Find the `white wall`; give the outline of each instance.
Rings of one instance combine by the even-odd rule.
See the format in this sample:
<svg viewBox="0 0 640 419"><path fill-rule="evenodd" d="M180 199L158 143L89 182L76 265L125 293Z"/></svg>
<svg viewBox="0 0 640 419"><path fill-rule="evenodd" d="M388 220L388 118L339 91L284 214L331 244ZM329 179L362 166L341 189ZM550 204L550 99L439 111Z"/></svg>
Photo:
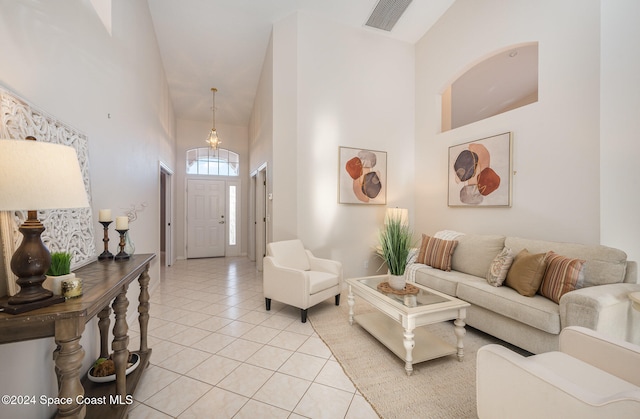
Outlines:
<svg viewBox="0 0 640 419"><path fill-rule="evenodd" d="M638 237L640 230L640 219L638 212L640 205L640 190L636 174L637 158L640 154L640 142L637 137L640 130L640 89L640 49L639 45L640 29L638 23L640 16L640 2L633 0L608 0L601 2L601 27L602 31L601 44L602 53L601 62L601 86L600 153L601 177L600 181L601 239L603 244L620 248L626 251L630 260L640 261L640 241Z"/></svg>
<svg viewBox="0 0 640 419"><path fill-rule="evenodd" d="M193 148L206 147L205 141L211 129L211 122L177 119L177 147L176 182L177 186L175 196L176 194L176 256L181 259L186 257L186 187L187 183L186 168L186 151ZM241 225L239 241L240 247L238 254L247 254L248 238L247 234L249 226L247 226L248 214L249 170L248 127L238 126L216 123L216 128L222 142L221 147L239 154L240 160L241 206ZM225 180L227 178L214 177L193 176L189 178Z"/></svg>
<svg viewBox="0 0 640 419"><path fill-rule="evenodd" d="M267 48L261 70L257 89L249 122L249 173L256 177L250 181L254 189L249 188L249 192L252 196L248 199L255 204L249 206L250 210L258 211L254 207L261 204L257 196L259 188L257 170L263 170L266 165L267 184L272 185L274 180L271 171L273 164L273 34L272 32ZM246 232L252 242L248 244L255 247L247 250L251 258L256 260L256 267L262 270L262 254L258 254L254 241L268 242L272 241L271 215L272 209L270 200L265 203L268 221L265 228L266 238L259 234L257 229L260 223L255 214L251 214L248 219L249 222L254 222L255 230Z"/></svg>
<svg viewBox="0 0 640 419"><path fill-rule="evenodd" d="M99 253L103 249L97 216L99 208L112 208L114 216L122 214L131 204L147 204L138 219L130 226L137 253L159 253L160 222L159 199L159 160L175 169L175 136L174 119L164 72L146 2L117 0L112 3L112 37L108 33L88 0L69 2L48 2L22 0L0 2L0 84L21 96L37 107L84 132L88 137L94 215L96 219L96 247ZM0 376L4 377L0 384L0 394L58 395L52 360L53 338L0 346ZM51 416L53 409L38 406L0 406L2 417L42 418ZM86 351L84 372L98 355L97 329L93 321L88 323L81 343ZM134 283L129 291L130 311L135 311L138 287ZM157 260L151 267L152 287L159 283L159 269ZM111 244L116 242L116 234L112 231Z"/></svg>
<svg viewBox="0 0 640 419"><path fill-rule="evenodd" d="M271 35L268 45L263 63L257 90L250 119L249 128L249 149L250 157L249 168L251 173L256 170L264 163L272 160L273 110L273 38Z"/></svg>
<svg viewBox="0 0 640 419"><path fill-rule="evenodd" d="M600 243L600 125L600 2L596 0L531 1L525 0L456 1L440 20L416 45L416 225L421 232L430 233L446 228L472 233L492 233L552 240ZM532 41L539 41L539 102L444 133L440 133L440 95L446 86L470 66L495 52L513 45ZM447 208L447 147L507 131L513 131L513 208Z"/></svg>
<svg viewBox="0 0 640 419"><path fill-rule="evenodd" d="M297 170L297 151L300 141L297 135L299 106L298 99L299 80L298 67L299 42L298 37L299 25L297 13L273 25L273 114L272 163L268 168L271 179L268 189L274 199L267 204L270 205L268 230L273 241L289 239L297 237L299 197L295 190L298 181Z"/></svg>
<svg viewBox="0 0 640 419"><path fill-rule="evenodd" d="M414 105L414 54L412 45L351 28L306 13L297 13L275 24L273 34L273 59L265 59L259 94L260 114L268 115L269 93L273 94L273 135L261 134L265 140L257 143L264 145L272 138L273 160L268 168L274 178L268 186L273 195L271 225L274 240L298 237L319 256L343 261L345 277L374 273L380 262L373 258L372 248L376 245L378 229L382 223L386 206L347 205L338 203L338 146L345 146L387 151L388 205L412 208ZM254 128L250 129L252 150L259 131L257 114L254 108ZM273 91L264 78L273 70ZM259 164L258 159L252 159L252 164Z"/></svg>

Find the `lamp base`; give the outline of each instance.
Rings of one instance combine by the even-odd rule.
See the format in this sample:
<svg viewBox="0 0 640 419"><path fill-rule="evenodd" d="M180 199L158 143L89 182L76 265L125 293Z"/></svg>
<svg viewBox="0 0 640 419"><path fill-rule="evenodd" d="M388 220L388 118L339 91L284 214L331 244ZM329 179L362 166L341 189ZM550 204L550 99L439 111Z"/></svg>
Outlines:
<svg viewBox="0 0 640 419"><path fill-rule="evenodd" d="M23 236L23 240L12 256L11 263L11 269L17 277L16 283L20 288L19 292L9 298L0 300L0 307L7 313L16 314L37 309L65 301L63 296L54 296L50 290L45 289L42 285L46 278L45 274L51 265L51 255L41 239L41 233L46 229L37 218L37 211L29 210L27 220L18 228Z"/></svg>
<svg viewBox="0 0 640 419"><path fill-rule="evenodd" d="M0 300L0 310L5 313L12 314L18 314L30 311L49 306L55 304L60 303L65 301L65 296L55 296L42 300L29 303L19 304L9 304L9 297L5 297Z"/></svg>

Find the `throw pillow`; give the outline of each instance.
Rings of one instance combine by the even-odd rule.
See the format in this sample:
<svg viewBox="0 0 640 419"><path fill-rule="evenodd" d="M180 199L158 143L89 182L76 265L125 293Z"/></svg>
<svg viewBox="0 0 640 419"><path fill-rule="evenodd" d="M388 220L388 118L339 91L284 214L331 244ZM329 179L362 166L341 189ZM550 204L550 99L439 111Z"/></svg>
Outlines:
<svg viewBox="0 0 640 419"><path fill-rule="evenodd" d="M551 251L546 255L547 267L540 289L540 294L559 304L560 298L562 295L579 287L580 280L583 279L583 268L586 260L568 258Z"/></svg>
<svg viewBox="0 0 640 419"><path fill-rule="evenodd" d="M451 240L443 240L428 236L423 233L421 246L416 263L424 264L440 270L447 271L451 271L451 257L459 241Z"/></svg>
<svg viewBox="0 0 640 419"><path fill-rule="evenodd" d="M506 277L505 285L512 288L522 295L530 297L534 296L540 287L546 267L546 253L533 254L529 253L527 249L524 249L516 255Z"/></svg>
<svg viewBox="0 0 640 419"><path fill-rule="evenodd" d="M514 260L514 255L510 248L504 247L502 251L497 255L491 263L486 278L489 284L496 287L501 286L505 280L508 272Z"/></svg>

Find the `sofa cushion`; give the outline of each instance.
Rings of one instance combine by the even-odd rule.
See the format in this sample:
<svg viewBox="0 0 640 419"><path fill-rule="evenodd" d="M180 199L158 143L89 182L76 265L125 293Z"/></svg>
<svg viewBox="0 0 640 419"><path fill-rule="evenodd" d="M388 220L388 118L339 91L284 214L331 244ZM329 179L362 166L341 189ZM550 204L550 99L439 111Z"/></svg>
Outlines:
<svg viewBox="0 0 640 419"><path fill-rule="evenodd" d="M498 235L482 235L467 234L457 237L458 244L452 257L452 263L451 268L456 271L462 272L482 278L486 277L490 265L494 258L503 250L504 246L505 237Z"/></svg>
<svg viewBox="0 0 640 419"><path fill-rule="evenodd" d="M338 276L332 273L323 272L317 271L307 271L306 274L309 279L309 287L310 285L309 293L312 295L338 285L339 281Z"/></svg>
<svg viewBox="0 0 640 419"><path fill-rule="evenodd" d="M546 253L541 253L533 254L529 253L527 249L522 249L515 257L506 277L505 285L514 289L523 296L531 297L535 295L540 287L546 267Z"/></svg>
<svg viewBox="0 0 640 419"><path fill-rule="evenodd" d="M428 236L423 233L421 247L417 259L417 263L425 264L434 268L449 271L451 270L451 257L458 243L456 240L443 240Z"/></svg>
<svg viewBox="0 0 640 419"><path fill-rule="evenodd" d="M579 258L585 260L584 269L584 287L623 282L625 277L627 256L626 253L618 249L600 245L584 245L580 244L535 240L513 237L507 237L505 241L505 246L510 247L516 253L525 248L534 253L540 253L552 250L557 253L572 258Z"/></svg>
<svg viewBox="0 0 640 419"><path fill-rule="evenodd" d="M531 297L522 296L514 290L508 287L493 287L484 280L459 282L457 288L457 297L472 304L528 325L548 333L559 334L561 329L560 320L559 305L540 295L535 295Z"/></svg>
<svg viewBox="0 0 640 419"><path fill-rule="evenodd" d="M580 287L580 283L583 278L583 266L586 261L579 259L574 259L559 255L553 251L549 251L546 256L547 262L547 267L539 290L540 294L559 304L560 297L566 293Z"/></svg>
<svg viewBox="0 0 640 419"><path fill-rule="evenodd" d="M424 265L420 265L423 266L415 271L415 282L419 284L451 296L457 296L457 287L460 282L480 280L476 277L455 271L446 272Z"/></svg>
<svg viewBox="0 0 640 419"><path fill-rule="evenodd" d="M514 256L510 248L505 247L502 252L497 255L491 263L488 271L486 277L488 283L493 286L501 286L505 280L508 272L512 264Z"/></svg>

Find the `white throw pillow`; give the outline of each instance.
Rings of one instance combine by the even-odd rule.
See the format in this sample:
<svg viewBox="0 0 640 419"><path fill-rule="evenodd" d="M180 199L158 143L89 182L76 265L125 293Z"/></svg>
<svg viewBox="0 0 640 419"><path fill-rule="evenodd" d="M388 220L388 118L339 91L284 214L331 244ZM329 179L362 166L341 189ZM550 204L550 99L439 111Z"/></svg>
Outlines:
<svg viewBox="0 0 640 419"><path fill-rule="evenodd" d="M493 286L497 287L502 285L506 278L509 269L513 263L514 255L510 248L505 247L494 259L491 263L486 278L488 283Z"/></svg>

